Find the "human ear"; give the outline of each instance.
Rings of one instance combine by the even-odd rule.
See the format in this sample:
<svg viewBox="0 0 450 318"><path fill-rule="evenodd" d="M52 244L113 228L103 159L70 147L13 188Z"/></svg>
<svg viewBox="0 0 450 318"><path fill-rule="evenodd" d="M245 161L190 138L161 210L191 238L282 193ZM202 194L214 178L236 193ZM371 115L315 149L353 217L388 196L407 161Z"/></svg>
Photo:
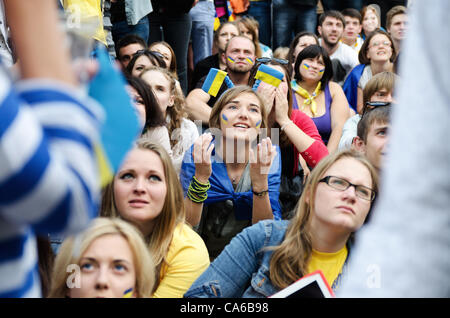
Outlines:
<svg viewBox="0 0 450 318"><path fill-rule="evenodd" d="M357 136L353 138L352 143L352 149L353 149L363 154L365 154L366 150L365 144L363 140L358 136Z"/></svg>

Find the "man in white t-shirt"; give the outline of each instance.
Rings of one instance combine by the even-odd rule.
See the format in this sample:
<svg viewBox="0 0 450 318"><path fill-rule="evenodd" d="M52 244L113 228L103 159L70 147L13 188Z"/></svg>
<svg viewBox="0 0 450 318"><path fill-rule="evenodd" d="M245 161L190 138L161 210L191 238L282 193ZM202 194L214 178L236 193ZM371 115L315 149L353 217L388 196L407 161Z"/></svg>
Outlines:
<svg viewBox="0 0 450 318"><path fill-rule="evenodd" d="M355 66L359 64L358 55L352 48L340 41L343 35L345 24L344 16L339 12L334 10L326 11L320 16L319 21L318 31L321 37L320 40L320 44L327 52L332 60L338 60L340 65L333 63L333 70L335 74L333 79L339 83L342 84L345 77ZM341 67L345 73L340 75L335 71L340 69Z"/></svg>

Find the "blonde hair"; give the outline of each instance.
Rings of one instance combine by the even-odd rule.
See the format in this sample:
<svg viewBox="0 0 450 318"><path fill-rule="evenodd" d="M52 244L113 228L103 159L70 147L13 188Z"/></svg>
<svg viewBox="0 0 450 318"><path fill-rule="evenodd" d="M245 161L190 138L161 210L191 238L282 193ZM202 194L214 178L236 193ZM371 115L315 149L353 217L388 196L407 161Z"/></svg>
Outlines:
<svg viewBox="0 0 450 318"><path fill-rule="evenodd" d="M65 239L55 260L52 276L49 298L62 298L67 297L68 288L67 281L70 272L67 272L69 265L74 264L80 265L80 261L82 256L92 243L97 239L106 235L120 235L128 242L134 258L134 263L136 274L136 285L134 289L136 293L137 297L150 297L155 283L155 266L152 257L147 248L141 233L135 227L128 223L119 219L98 218L93 220L88 228L80 234Z"/></svg>
<svg viewBox="0 0 450 318"><path fill-rule="evenodd" d="M177 79L175 77L169 70L156 66L150 66L142 71L142 73L138 76L142 78L145 73L151 71L157 71L163 74L168 80L170 84L170 92L174 97L174 104L170 107L168 107L166 111L169 116L170 120L167 126L168 131L170 139L171 147L174 147L176 143L180 140L181 129L181 125L183 118L187 117L187 113L185 111L185 98L182 92L176 86ZM175 131L176 135L172 135Z"/></svg>
<svg viewBox="0 0 450 318"><path fill-rule="evenodd" d="M286 287L307 273L307 267L311 257L312 251L312 235L310 227L311 220L311 216L315 208L314 201L318 184L324 173L339 160L345 158L352 158L360 162L369 170L372 180L372 189L378 191L378 177L377 172L367 159L360 153L353 150L348 150L340 152L336 152L324 158L319 163L313 170L307 181L302 194L298 203L295 215L288 226L283 242L278 246L268 248L274 251L270 261L270 278L273 285L281 289Z"/></svg>
<svg viewBox="0 0 450 318"><path fill-rule="evenodd" d="M155 220L155 222L152 233L146 239L149 249L153 256L154 261L159 272L162 265L165 261L174 232L178 224L185 223L185 213L183 192L177 174L173 165L171 159L163 147L144 139L141 139L136 142L137 149L152 151L159 156L163 165L167 191L164 204L161 212ZM114 179L103 191L102 201L100 215L108 217L120 217L120 211L117 210L114 195ZM159 273L157 273L157 283L155 287L159 284Z"/></svg>

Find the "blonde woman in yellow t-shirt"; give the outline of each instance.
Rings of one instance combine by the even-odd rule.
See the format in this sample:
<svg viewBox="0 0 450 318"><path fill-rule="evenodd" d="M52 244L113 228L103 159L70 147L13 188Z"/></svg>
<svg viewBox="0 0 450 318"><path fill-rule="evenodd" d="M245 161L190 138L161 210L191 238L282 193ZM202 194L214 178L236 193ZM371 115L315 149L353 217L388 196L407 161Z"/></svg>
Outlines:
<svg viewBox="0 0 450 318"><path fill-rule="evenodd" d="M185 223L184 196L177 175L167 152L160 146L144 140L139 140L136 146L128 154L121 167L110 184L104 189L101 211L101 216L119 217L135 225L143 234L157 266L157 274L155 287L152 296L159 298L174 298L181 297L190 286L209 265L209 255L203 240L190 226Z"/></svg>

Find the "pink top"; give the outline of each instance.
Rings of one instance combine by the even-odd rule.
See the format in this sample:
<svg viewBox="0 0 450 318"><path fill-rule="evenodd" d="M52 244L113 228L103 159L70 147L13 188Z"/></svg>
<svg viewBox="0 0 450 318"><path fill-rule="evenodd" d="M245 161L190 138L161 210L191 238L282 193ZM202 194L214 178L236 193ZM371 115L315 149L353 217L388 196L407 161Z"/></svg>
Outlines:
<svg viewBox="0 0 450 318"><path fill-rule="evenodd" d="M291 120L306 134L315 140L305 151L300 153L310 167L314 168L321 159L329 154L327 148L323 142L321 137L315 124L311 118L300 110L293 109L291 116ZM294 146L294 150L295 158L294 167L297 168L298 166L298 156L299 152Z"/></svg>

